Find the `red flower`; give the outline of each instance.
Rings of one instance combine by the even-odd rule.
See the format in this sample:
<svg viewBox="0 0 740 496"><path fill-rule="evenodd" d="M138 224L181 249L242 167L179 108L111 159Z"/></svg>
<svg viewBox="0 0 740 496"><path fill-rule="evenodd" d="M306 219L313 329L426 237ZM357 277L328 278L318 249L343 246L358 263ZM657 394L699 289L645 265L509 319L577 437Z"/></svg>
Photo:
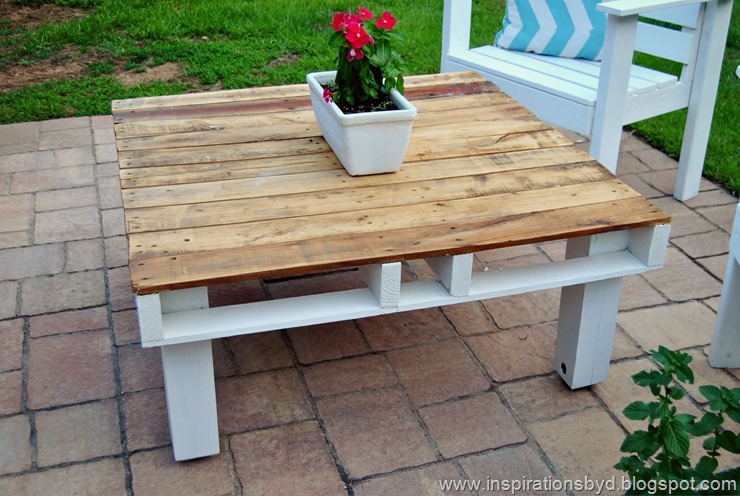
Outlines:
<svg viewBox="0 0 740 496"><path fill-rule="evenodd" d="M332 25L333 29L338 32L343 30L346 26L346 14L342 12L334 13L334 17Z"/></svg>
<svg viewBox="0 0 740 496"><path fill-rule="evenodd" d="M323 95L323 97L326 102L326 103L330 103L332 101L333 97L333 92L328 89L329 88L324 88Z"/></svg>
<svg viewBox="0 0 740 496"><path fill-rule="evenodd" d="M357 23L351 22L347 26L345 37L349 42L353 49L360 49L369 42L375 43L371 36L367 33L362 25Z"/></svg>
<svg viewBox="0 0 740 496"><path fill-rule="evenodd" d="M374 15L367 9L363 7L359 6L358 8L358 12L361 18L364 19L370 19L374 17Z"/></svg>
<svg viewBox="0 0 740 496"><path fill-rule="evenodd" d="M376 19L376 26L379 28L383 28L388 30L392 30L395 25L397 21L388 11L383 13L381 18Z"/></svg>
<svg viewBox="0 0 740 496"><path fill-rule="evenodd" d="M351 62L355 60L359 60L364 58L364 53L361 49L357 49L353 48L348 52L347 58L349 62Z"/></svg>

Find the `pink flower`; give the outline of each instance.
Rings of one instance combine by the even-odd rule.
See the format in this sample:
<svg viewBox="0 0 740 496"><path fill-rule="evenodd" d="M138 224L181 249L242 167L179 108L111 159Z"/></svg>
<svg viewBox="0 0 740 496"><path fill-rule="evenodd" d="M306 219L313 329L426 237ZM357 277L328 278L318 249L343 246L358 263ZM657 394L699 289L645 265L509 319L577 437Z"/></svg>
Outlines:
<svg viewBox="0 0 740 496"><path fill-rule="evenodd" d="M343 30L346 26L346 14L342 12L334 13L334 17L332 25L333 29L338 32Z"/></svg>
<svg viewBox="0 0 740 496"><path fill-rule="evenodd" d="M347 58L349 62L351 62L355 60L359 60L364 58L364 53L361 49L357 49L353 48L348 52Z"/></svg>
<svg viewBox="0 0 740 496"><path fill-rule="evenodd" d="M364 19L370 19L375 16L367 9L361 6L358 7L358 12L361 18Z"/></svg>
<svg viewBox="0 0 740 496"><path fill-rule="evenodd" d="M357 14L347 14L346 20L346 24L355 23L362 25L363 23L363 19Z"/></svg>
<svg viewBox="0 0 740 496"><path fill-rule="evenodd" d="M328 89L329 88L324 88L323 95L323 97L326 102L326 103L330 103L332 101L333 97L333 92Z"/></svg>
<svg viewBox="0 0 740 496"><path fill-rule="evenodd" d="M374 41L361 24L350 22L347 26L345 37L349 42L352 48L356 50L361 48L369 42L375 43Z"/></svg>
<svg viewBox="0 0 740 496"><path fill-rule="evenodd" d="M376 26L379 28L383 28L388 30L392 30L395 25L397 21L388 11L383 13L381 18L376 19Z"/></svg>

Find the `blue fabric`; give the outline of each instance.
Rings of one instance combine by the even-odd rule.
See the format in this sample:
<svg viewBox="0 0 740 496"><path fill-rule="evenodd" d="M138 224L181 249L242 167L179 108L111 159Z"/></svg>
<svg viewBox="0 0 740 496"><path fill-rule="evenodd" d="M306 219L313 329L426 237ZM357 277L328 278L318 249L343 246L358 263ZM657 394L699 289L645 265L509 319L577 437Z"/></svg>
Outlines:
<svg viewBox="0 0 740 496"><path fill-rule="evenodd" d="M600 60L603 46L606 23L606 14L596 11L595 6L604 0L507 0L503 26L496 36L495 45L511 50L531 52L562 57Z"/></svg>

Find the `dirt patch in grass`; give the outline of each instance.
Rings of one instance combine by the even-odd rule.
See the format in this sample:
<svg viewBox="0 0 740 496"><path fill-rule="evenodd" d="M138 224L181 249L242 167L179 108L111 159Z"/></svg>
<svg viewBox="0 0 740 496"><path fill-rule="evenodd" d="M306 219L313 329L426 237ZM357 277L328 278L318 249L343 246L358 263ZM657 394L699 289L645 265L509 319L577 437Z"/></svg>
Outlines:
<svg viewBox="0 0 740 496"><path fill-rule="evenodd" d="M42 4L20 5L15 3L10 0L0 0L0 17L3 21L3 28L14 31L22 27L30 29L44 22L63 22L83 17L88 14L88 10L68 7L63 7L53 4Z"/></svg>
<svg viewBox="0 0 740 496"><path fill-rule="evenodd" d="M150 83L158 81L173 81L181 79L181 74L183 69L181 65L172 62L168 62L161 65L146 68L145 72L130 72L118 70L115 75L116 79L126 86L133 86L142 83Z"/></svg>
<svg viewBox="0 0 740 496"><path fill-rule="evenodd" d="M181 79L182 67L174 63L168 63L154 67L148 67L142 73L123 70L123 61L110 61L104 56L100 56L93 51L84 54L74 47L68 47L41 60L31 60L7 66L0 70L0 94L29 85L64 79L78 79L86 75L88 67L92 62L105 62L112 63L118 67L113 76L127 86L158 81L169 81ZM20 30L31 30L44 22L61 23L81 18L89 14L90 10L59 6L54 4L42 4L20 5L8 0L0 0L0 29L6 32L16 33ZM9 57L9 52L0 47L0 57Z"/></svg>
<svg viewBox="0 0 740 496"><path fill-rule="evenodd" d="M16 89L29 84L38 84L53 80L65 78L75 78L83 74L89 62L94 61L95 57L89 55L81 56L77 50L65 49L44 60L32 63L10 65L0 72L0 92L5 92ZM81 18L88 14L89 10L67 7L63 7L53 4L40 4L20 5L8 0L0 0L0 29L11 33L15 33L22 29L30 30L43 23L59 23ZM8 53L0 49L0 57L7 57Z"/></svg>
<svg viewBox="0 0 740 496"><path fill-rule="evenodd" d="M41 84L51 80L68 79L75 79L80 77L84 74L89 63L96 60L94 56L88 55L82 56L77 50L65 49L48 58L28 65L14 65L0 72L0 92L7 92L31 84Z"/></svg>
<svg viewBox="0 0 740 496"><path fill-rule="evenodd" d="M88 69L91 63L99 62L114 66L115 70L109 74L126 86L159 82L180 81L192 83L194 91L212 91L222 89L220 80L212 85L205 86L199 83L196 78L187 78L183 77L184 69L181 64L170 62L153 67L143 63L144 71L125 70L126 60L111 60L108 55L98 52L94 49L82 53L75 47L69 46L43 59L31 59L22 61L13 61L11 47L0 47L0 93L6 93L30 85L65 79L78 79L89 74ZM61 23L81 18L89 14L92 10L58 6L54 4L40 4L20 5L10 0L0 0L0 32L15 33L33 29L44 22ZM289 64L301 59L297 54L286 54L269 62L266 67L273 68L283 64ZM203 37L201 41L208 41L208 37Z"/></svg>

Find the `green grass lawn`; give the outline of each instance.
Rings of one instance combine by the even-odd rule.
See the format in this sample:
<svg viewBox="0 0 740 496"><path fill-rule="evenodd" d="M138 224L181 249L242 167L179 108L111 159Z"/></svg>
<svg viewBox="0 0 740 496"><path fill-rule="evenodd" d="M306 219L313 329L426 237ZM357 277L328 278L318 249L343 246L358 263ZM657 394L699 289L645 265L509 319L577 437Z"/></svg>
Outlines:
<svg viewBox="0 0 740 496"><path fill-rule="evenodd" d="M10 19L0 18L0 71L29 70L51 64L78 63L82 68L78 75L25 86L0 93L0 123L7 123L110 113L110 100L140 96L169 94L218 88L226 89L305 82L305 73L334 67L333 54L328 48L327 43L333 13L356 5L337 0L137 0L0 0L6 3L21 5L51 3L72 8L85 8L84 17L26 28L15 26ZM733 14L704 174L740 193L740 80L734 74L740 61L740 10L736 5ZM407 38L399 48L407 60L411 74L439 72L443 0L403 0L380 2L371 0L362 5L374 11L390 10L399 20L397 27ZM654 146L674 157L679 155L685 111L676 112L637 123L632 128ZM475 4L476 19L491 18L490 23L476 22L473 42L488 43L502 22L504 0L479 0ZM166 63L177 64L180 68L178 77L170 80L125 85L120 76L142 74Z"/></svg>

